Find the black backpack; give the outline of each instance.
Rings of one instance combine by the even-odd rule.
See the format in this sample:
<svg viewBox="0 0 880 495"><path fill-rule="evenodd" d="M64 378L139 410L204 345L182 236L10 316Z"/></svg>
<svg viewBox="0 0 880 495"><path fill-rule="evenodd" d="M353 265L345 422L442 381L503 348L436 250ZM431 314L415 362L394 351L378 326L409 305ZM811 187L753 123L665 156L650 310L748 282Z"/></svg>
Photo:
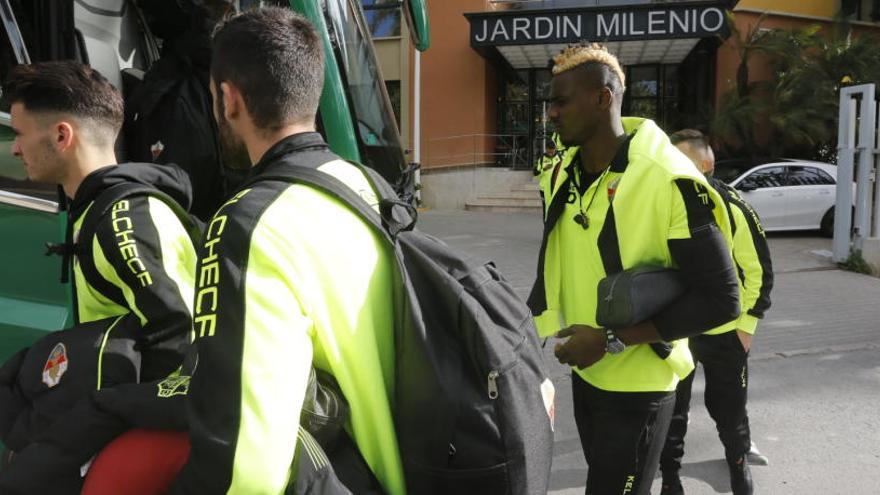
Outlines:
<svg viewBox="0 0 880 495"><path fill-rule="evenodd" d="M226 185L220 158L218 131L213 116L212 100L209 92L206 71L203 75L185 56L164 56L149 71L130 97L126 99L125 116L122 133L124 138L127 161L163 164L173 163L181 167L189 176L193 191L193 199L190 211L203 221L207 221L226 199L225 190Z"/></svg>
<svg viewBox="0 0 880 495"><path fill-rule="evenodd" d="M380 215L344 183L325 173L289 162L269 176L256 176L252 182L271 181L302 183L321 190L347 205L393 247L400 278L395 296L396 382L393 408L408 494L544 494L548 488L553 441L554 389L544 367L541 349L530 312L491 262L481 263L461 254L438 239L414 229L416 209L398 198L389 184L373 170L357 165L366 174L380 198Z"/></svg>

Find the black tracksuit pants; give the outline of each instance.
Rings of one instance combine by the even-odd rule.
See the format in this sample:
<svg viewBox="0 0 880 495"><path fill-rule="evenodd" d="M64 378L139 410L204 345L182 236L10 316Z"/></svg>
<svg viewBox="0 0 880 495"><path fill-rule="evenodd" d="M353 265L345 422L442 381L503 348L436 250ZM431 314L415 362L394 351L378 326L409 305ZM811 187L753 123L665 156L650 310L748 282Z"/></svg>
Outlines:
<svg viewBox="0 0 880 495"><path fill-rule="evenodd" d="M657 467L675 401L675 392L612 392L601 390L585 382L580 376L573 372L572 379L574 414L583 450L589 470L585 493L589 495L648 495Z"/></svg>
<svg viewBox="0 0 880 495"><path fill-rule="evenodd" d="M705 405L717 428L727 459L737 459L749 451L750 445L750 431L746 408L748 379L747 353L743 348L735 330L717 335L701 335L688 340L695 361L702 364L705 375ZM684 451L684 438L687 430L691 390L696 370L680 382L676 391L676 403L660 463L662 473L673 474L679 472Z"/></svg>

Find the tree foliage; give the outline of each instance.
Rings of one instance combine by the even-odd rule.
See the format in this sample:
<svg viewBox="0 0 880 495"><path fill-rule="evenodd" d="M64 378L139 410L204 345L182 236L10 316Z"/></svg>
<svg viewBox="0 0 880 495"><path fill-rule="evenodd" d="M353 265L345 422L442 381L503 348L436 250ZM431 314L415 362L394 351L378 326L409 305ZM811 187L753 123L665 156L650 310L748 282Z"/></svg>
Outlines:
<svg viewBox="0 0 880 495"><path fill-rule="evenodd" d="M723 96L711 123L712 132L718 138L722 155L745 156L784 156L835 161L840 86L880 81L880 41L872 36L855 33L845 19L839 18L829 30L816 25L795 29L765 29L760 26L766 17L762 16L744 32L736 26L731 13L727 21L731 24L732 37L740 58L735 88ZM772 76L768 81L751 81L748 67L749 61L759 52L770 65Z"/></svg>

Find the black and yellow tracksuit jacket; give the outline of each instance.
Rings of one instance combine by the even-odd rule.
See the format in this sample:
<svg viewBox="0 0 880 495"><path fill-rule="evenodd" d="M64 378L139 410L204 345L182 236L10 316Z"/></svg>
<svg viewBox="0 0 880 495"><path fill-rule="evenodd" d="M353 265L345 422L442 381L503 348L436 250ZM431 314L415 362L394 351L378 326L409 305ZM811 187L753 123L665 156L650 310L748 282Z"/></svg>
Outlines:
<svg viewBox="0 0 880 495"><path fill-rule="evenodd" d="M101 168L86 177L71 202L65 256L73 255L73 290L76 325L66 331L49 335L4 364L0 373L0 434L15 451L12 463L0 470L0 492L13 494L48 493L78 493L82 480L80 468L112 439L130 427L184 428L182 407L170 407L156 399L155 385L147 382L163 378L179 367L190 340L192 325L190 308L195 275L195 248L184 221L165 201L145 191L111 202L102 193L117 185L131 184L157 190L187 208L190 195L188 177L175 167L140 164L125 164ZM64 343L65 370L59 372L57 386L39 383L49 355L45 342L54 343L54 338ZM122 336L140 352L139 363L121 359L107 342ZM99 217L89 217L97 214L106 201L109 208ZM118 351L130 355L127 347Z"/></svg>
<svg viewBox="0 0 880 495"><path fill-rule="evenodd" d="M307 382L312 365L333 374L350 406L350 423L345 427L386 493L404 493L402 470L390 406L394 388L393 286L395 262L385 243L359 217L334 198L305 185L258 180L259 176L283 176L285 168L305 165L329 174L350 186L371 204L377 204L375 193L360 170L334 155L317 132L292 135L271 147L252 171L257 181L243 187L218 210L206 228L196 273L197 284L194 301L194 325L197 360L187 395L187 415L190 431L191 454L169 493L178 494L283 493L290 480Z"/></svg>
<svg viewBox="0 0 880 495"><path fill-rule="evenodd" d="M193 292L196 254L191 237L181 220L163 200L144 194L127 197L115 203L97 222L91 239L80 239L80 232L94 202L108 188L124 182L146 185L163 192L185 209L189 207L191 196L189 181L185 173L177 167L129 163L98 169L85 178L71 201L68 224L69 234L76 247L73 260L73 289L75 320L78 324L129 313L137 315L143 328L141 344L143 359L141 381L148 381L164 377L178 367L190 339L191 329L191 296ZM86 264L94 269L83 270Z"/></svg>
<svg viewBox="0 0 880 495"><path fill-rule="evenodd" d="M763 318L766 311L770 306L770 294L774 279L770 253L763 228L757 214L751 206L743 200L736 190L718 179L708 178L710 185L719 193L726 207L732 229L732 252L740 284L740 292L741 312L739 317L733 321L707 332L706 335L715 335L735 330L740 330L753 335L759 319Z"/></svg>
<svg viewBox="0 0 880 495"><path fill-rule="evenodd" d="M540 176L544 173L550 171L554 166L561 159L560 154L549 155L549 156L545 153L536 161L533 172L534 176Z"/></svg>
<svg viewBox="0 0 880 495"><path fill-rule="evenodd" d="M575 370L586 382L599 389L618 392L657 392L674 390L679 379L686 377L693 369L692 357L683 338L700 334L739 316L738 285L729 246L731 235L730 222L722 198L654 123L648 119L623 118L623 127L628 136L602 175L587 177L579 163L579 149L573 146L566 151L558 177L545 183L543 192L546 199L545 225L536 283L528 300L541 336L551 336L570 325L581 324L596 327L598 283L608 275L639 266L655 266L679 269L689 291L652 319L663 339L671 344L671 352L664 358L651 346L645 344L629 346L619 354L608 354L590 367ZM586 226L578 216L587 218ZM552 214L557 220L546 221Z"/></svg>

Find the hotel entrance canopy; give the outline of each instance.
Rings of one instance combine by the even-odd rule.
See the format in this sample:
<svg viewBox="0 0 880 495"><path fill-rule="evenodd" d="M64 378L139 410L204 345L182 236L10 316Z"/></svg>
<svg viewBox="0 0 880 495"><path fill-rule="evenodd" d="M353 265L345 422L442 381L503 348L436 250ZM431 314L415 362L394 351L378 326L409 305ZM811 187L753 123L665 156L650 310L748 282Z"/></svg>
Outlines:
<svg viewBox="0 0 880 495"><path fill-rule="evenodd" d="M696 1L692 2L647 3L619 6L590 6L575 8L512 10L464 14L470 24L470 45L488 59L503 58L513 69L546 68L551 58L569 44L585 40L605 43L624 65L650 64L679 64L702 38L717 37L726 38L729 34L725 11L737 2L723 1Z"/></svg>

